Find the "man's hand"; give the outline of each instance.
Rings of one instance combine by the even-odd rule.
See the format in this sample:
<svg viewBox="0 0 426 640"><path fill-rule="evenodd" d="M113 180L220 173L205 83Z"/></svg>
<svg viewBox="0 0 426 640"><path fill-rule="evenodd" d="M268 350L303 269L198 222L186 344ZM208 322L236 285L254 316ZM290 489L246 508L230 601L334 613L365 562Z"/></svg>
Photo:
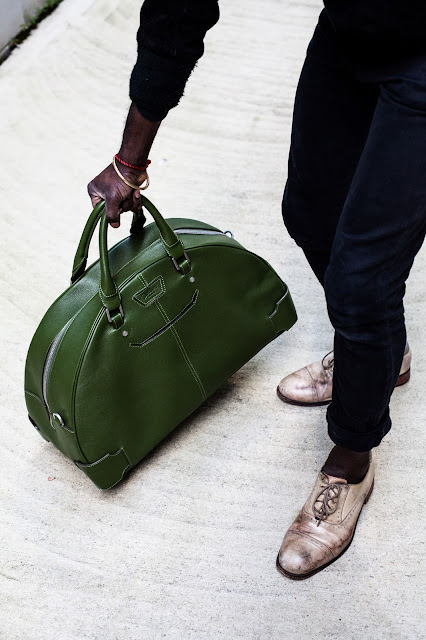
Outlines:
<svg viewBox="0 0 426 640"><path fill-rule="evenodd" d="M140 192L133 189L126 184L118 175L111 164L87 185L93 208L100 200L105 199L105 208L106 218L108 222L112 227L116 228L120 226L120 215L122 212L129 211L137 212L141 207ZM123 165L119 165L120 171L127 180L132 183L138 185L143 183L146 177L146 172L138 172Z"/></svg>
<svg viewBox="0 0 426 640"><path fill-rule="evenodd" d="M120 213L127 211L137 212L141 207L140 192L131 188L120 178L111 164L88 184L88 192L94 207L100 200L105 199L106 220L115 228L120 227ZM138 112L136 107L132 102L123 134L122 144L118 156L127 163L139 167L146 166L148 155L157 131L161 123L149 121ZM146 177L146 171L138 171L117 162L120 172L131 184L142 185Z"/></svg>

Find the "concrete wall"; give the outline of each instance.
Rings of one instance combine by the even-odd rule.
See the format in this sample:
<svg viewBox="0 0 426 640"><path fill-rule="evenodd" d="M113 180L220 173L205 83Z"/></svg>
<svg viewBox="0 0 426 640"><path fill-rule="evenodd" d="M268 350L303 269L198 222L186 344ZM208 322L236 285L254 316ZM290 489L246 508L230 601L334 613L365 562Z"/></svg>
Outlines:
<svg viewBox="0 0 426 640"><path fill-rule="evenodd" d="M45 0L0 0L0 53L6 47L9 42L21 29L23 24L36 13L36 12L45 2Z"/></svg>

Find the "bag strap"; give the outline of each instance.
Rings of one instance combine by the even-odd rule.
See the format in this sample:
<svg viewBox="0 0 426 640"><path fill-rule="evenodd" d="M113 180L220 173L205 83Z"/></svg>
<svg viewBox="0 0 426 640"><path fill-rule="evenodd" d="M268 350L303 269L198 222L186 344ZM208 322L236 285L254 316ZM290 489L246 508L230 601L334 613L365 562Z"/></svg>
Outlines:
<svg viewBox="0 0 426 640"><path fill-rule="evenodd" d="M108 320L115 328L119 328L124 320L124 314L121 302L121 296L111 274L108 256L107 234L108 224L105 215L105 203L104 199L95 206L86 223L74 259L71 283L75 282L84 272L86 267L89 247L94 231L100 219L99 236L100 268L100 278L99 293L102 303L105 308ZM143 205L151 214L158 229L163 246L167 255L171 258L176 269L185 275L190 269L190 263L181 241L170 226L150 200L141 194L141 200Z"/></svg>
<svg viewBox="0 0 426 640"><path fill-rule="evenodd" d="M104 210L104 201L101 201L95 206L86 223L81 236L74 259L71 278L71 284L73 284L84 272L86 268L90 243L97 224Z"/></svg>

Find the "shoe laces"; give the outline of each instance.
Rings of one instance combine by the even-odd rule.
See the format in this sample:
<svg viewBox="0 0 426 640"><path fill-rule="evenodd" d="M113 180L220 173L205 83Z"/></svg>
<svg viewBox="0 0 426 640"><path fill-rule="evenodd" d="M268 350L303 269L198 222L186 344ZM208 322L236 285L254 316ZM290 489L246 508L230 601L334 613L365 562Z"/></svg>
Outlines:
<svg viewBox="0 0 426 640"><path fill-rule="evenodd" d="M315 499L313 505L313 511L314 515L317 520L317 526L330 515L336 512L338 507L339 499L342 489L342 483L329 483L321 490Z"/></svg>
<svg viewBox="0 0 426 640"><path fill-rule="evenodd" d="M330 358L326 363L326 359L333 353L333 350L332 350L325 355L322 360L322 365L325 370L333 369L334 367L334 357Z"/></svg>

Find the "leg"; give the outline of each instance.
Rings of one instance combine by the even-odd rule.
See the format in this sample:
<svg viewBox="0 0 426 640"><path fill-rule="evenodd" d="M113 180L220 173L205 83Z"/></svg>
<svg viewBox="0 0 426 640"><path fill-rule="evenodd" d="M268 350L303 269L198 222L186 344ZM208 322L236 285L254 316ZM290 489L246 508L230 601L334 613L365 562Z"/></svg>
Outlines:
<svg viewBox="0 0 426 640"><path fill-rule="evenodd" d="M367 137L377 98L377 87L360 83L355 77L352 66L345 58L335 39L335 34L324 11L309 46L296 93L288 168L288 177L283 200L283 218L289 233L303 250L318 279L323 283L337 224L355 171Z"/></svg>
<svg viewBox="0 0 426 640"><path fill-rule="evenodd" d="M337 229L329 265L325 277L325 289L329 315L335 330L335 365L332 402L327 413L330 437L338 446L358 452L365 452L378 445L391 426L389 400L399 374L406 341L403 301L406 280L415 257L423 242L426 226L425 206L426 200L426 159L424 151L426 143L426 58L408 61L405 69L394 71L381 79L380 94L367 141L351 186Z"/></svg>
<svg viewBox="0 0 426 640"><path fill-rule="evenodd" d="M319 475L311 495L284 537L277 559L277 567L287 578L302 579L311 576L341 556L351 543L360 511L369 498L374 484L374 467L370 449L378 444L390 428L389 399L399 372L406 342L403 302L405 283L415 257L423 242L426 230L426 186L424 180L426 172L426 55L423 60L413 61L401 76L394 71L380 82L380 94L367 140L338 223L324 282L329 314L335 330L335 367L332 403L327 413L330 435L336 445Z"/></svg>
<svg viewBox="0 0 426 640"><path fill-rule="evenodd" d="M288 178L284 193L282 208L284 222L290 235L303 250L308 261L320 283L324 285L324 276L329 263L332 244L341 212L370 128L378 94L377 87L361 83L356 77L353 64L348 61L341 49L325 12L322 12L312 40L309 46L296 93L288 168ZM284 402L308 406L327 404L331 401L331 395L333 372L331 355L283 378L277 388L278 395Z"/></svg>

